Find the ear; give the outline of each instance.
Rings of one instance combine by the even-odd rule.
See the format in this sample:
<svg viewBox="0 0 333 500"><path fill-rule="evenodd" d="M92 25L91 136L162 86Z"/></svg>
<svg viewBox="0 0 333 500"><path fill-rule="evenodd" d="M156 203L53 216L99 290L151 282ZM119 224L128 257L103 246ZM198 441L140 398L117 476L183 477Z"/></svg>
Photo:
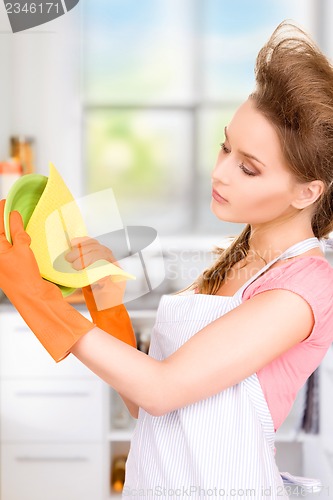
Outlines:
<svg viewBox="0 0 333 500"><path fill-rule="evenodd" d="M323 182L319 180L315 180L307 183L298 184L296 191L296 195L294 199L291 204L294 207L298 209L303 209L309 206L317 201L317 200L325 190L325 187Z"/></svg>

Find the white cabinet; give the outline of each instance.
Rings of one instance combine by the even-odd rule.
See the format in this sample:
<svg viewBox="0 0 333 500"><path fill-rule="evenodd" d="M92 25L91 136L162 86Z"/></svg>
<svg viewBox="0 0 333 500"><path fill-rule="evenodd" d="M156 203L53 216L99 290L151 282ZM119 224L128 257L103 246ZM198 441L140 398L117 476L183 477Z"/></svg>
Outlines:
<svg viewBox="0 0 333 500"><path fill-rule="evenodd" d="M112 487L112 474L114 461L121 457L127 457L129 451L131 438L136 424L136 419L132 418L120 397L112 388L109 388L108 436L109 454L109 500L121 497L121 493L115 491ZM151 330L155 321L156 314L156 310L145 310L141 311L129 311L138 342L138 347L145 352L148 350Z"/></svg>
<svg viewBox="0 0 333 500"><path fill-rule="evenodd" d="M3 379L1 383L1 397L2 423L0 431L1 443L13 443L32 442L36 443L49 442L65 442L69 441L76 442L84 441L95 442L103 442L103 386L98 380L75 380L69 379L65 380L49 379L22 380L18 379L12 380Z"/></svg>
<svg viewBox="0 0 333 500"><path fill-rule="evenodd" d="M121 496L111 489L112 463L118 456L127 456L136 420L131 417L118 394L71 355L56 364L26 325L14 308L0 306L0 500L107 500ZM155 311L134 311L130 313L138 339L147 343L147 338L155 319Z"/></svg>
<svg viewBox="0 0 333 500"><path fill-rule="evenodd" d="M108 403L109 387L82 364L72 355L56 364L13 308L6 311L0 310L0 442L1 446L0 469L0 500L105 500L109 497L108 476L109 472L108 463L109 452L107 438L105 414Z"/></svg>
<svg viewBox="0 0 333 500"><path fill-rule="evenodd" d="M0 367L0 377L11 378L18 377L23 378L54 377L58 378L63 377L76 377L93 378L94 374L74 357L70 355L59 363L55 363L45 349L38 340L32 333L21 317L14 309L13 308L4 312L0 309L0 330L1 334Z"/></svg>
<svg viewBox="0 0 333 500"><path fill-rule="evenodd" d="M105 474L103 467L104 462L100 444L30 444L1 444L1 466L2 470L1 483L1 500L9 500L100 500L105 498L104 486Z"/></svg>
<svg viewBox="0 0 333 500"><path fill-rule="evenodd" d="M121 491L115 491L112 483L114 467L115 462L122 457L126 459L129 451L131 438L136 424L136 419L132 418L126 409L124 409L124 404L118 394L110 388L110 395L109 393L110 401L110 423L108 436L109 448L109 472L110 498L117 498L121 496ZM126 415L125 411L127 411L127 417Z"/></svg>

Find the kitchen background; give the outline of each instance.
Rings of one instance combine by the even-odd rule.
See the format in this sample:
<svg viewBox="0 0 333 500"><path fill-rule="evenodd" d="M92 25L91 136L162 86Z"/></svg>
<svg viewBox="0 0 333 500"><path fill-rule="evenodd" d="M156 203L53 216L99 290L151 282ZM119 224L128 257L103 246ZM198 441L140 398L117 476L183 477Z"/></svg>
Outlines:
<svg viewBox="0 0 333 500"><path fill-rule="evenodd" d="M10 138L15 137L17 142L28 142L33 155L30 166L37 172L48 176L48 162L53 162L76 197L112 187L124 225L150 226L158 232L163 253L166 277L154 291L128 303L140 348L146 351L158 301L162 293L169 293L190 283L212 258L213 245L226 245L245 225L219 222L210 212L210 176L223 136L223 129L238 106L254 88L254 66L256 54L278 23L287 18L295 21L309 32L328 56L333 57L333 3L327 0L161 0L83 0L70 12L47 24L12 35L4 4L0 5L1 114L0 129L0 188L5 190L18 173ZM105 500L117 495L121 489L124 464L133 425L113 391L73 359L67 359L58 366L53 365L7 301L2 297L0 324L0 437L1 443L0 500ZM277 462L281 471L321 478L324 488L316 497L329 495L333 490L333 428L330 423L333 382L333 354L329 352L322 365L300 392L293 408L277 435ZM28 171L28 161L23 158L23 168Z"/></svg>

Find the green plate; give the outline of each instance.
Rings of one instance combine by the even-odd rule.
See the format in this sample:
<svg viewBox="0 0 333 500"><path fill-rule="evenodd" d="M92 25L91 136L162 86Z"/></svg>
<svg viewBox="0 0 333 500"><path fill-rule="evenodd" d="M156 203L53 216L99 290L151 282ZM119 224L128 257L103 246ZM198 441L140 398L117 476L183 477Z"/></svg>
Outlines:
<svg viewBox="0 0 333 500"><path fill-rule="evenodd" d="M29 174L23 176L14 183L7 196L4 211L4 218L5 232L7 240L12 243L9 224L9 215L11 211L17 210L21 215L23 220L24 228L26 228L32 214L44 190L48 180L48 178L39 174Z"/></svg>
<svg viewBox="0 0 333 500"><path fill-rule="evenodd" d="M26 228L32 214L46 186L48 179L49 178L40 174L28 174L23 176L14 183L7 196L4 211L4 220L5 232L7 240L12 243L10 232L9 217L10 212L16 210L21 214L23 220L24 228ZM76 289L67 287L61 285L57 285L60 289L64 297L65 297L73 293Z"/></svg>

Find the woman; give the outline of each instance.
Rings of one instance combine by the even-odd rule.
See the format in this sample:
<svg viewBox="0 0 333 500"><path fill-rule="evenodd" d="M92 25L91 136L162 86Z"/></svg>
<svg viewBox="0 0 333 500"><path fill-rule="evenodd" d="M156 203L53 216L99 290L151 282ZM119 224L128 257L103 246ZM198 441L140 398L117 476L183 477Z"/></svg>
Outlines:
<svg viewBox="0 0 333 500"><path fill-rule="evenodd" d="M148 356L129 345L131 326L123 305L97 312L91 287L84 290L94 325L64 301L56 286L41 279L19 213L13 212L10 218L13 246L6 241L0 213L0 286L54 359L58 362L71 352L122 395L132 415L138 419L127 463L124 497L203 498L214 496L238 498L288 498L275 462L274 435L288 413L299 389L320 363L333 340L333 270L323 254L324 241L333 229L333 67L302 31L282 22L258 55L256 70L256 90L239 108L225 130L225 136L212 176L212 211L221 220L248 224L240 235L227 250L222 250L212 268L205 271L186 292L161 298ZM90 262L106 252L96 242L88 240L77 246L67 257L75 268L83 267L82 256ZM286 28L295 29L288 35Z"/></svg>

